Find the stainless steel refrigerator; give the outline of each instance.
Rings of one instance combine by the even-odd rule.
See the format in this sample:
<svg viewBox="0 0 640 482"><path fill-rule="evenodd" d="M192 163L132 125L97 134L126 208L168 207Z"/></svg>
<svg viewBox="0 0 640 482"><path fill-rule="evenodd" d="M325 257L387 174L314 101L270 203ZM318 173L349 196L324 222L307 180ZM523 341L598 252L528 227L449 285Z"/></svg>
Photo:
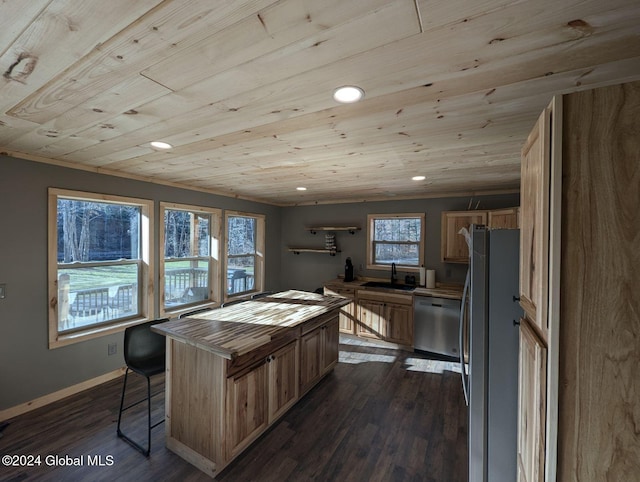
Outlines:
<svg viewBox="0 0 640 482"><path fill-rule="evenodd" d="M470 246L470 263L465 286L460 318L460 357L463 385L468 407L469 482L514 482L517 472L517 414L518 380L519 323L522 312L518 302L519 284L519 230L496 229L490 230L482 226L472 225L468 238Z"/></svg>

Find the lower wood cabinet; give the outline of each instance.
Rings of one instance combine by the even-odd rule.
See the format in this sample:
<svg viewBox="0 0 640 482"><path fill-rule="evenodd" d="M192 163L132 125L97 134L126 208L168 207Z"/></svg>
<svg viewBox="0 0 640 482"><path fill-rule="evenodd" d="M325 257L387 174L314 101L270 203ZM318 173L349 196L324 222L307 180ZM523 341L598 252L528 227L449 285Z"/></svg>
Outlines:
<svg viewBox="0 0 640 482"><path fill-rule="evenodd" d="M340 332L350 334L355 334L356 320L355 295L355 288L344 288L337 286L330 285L324 287L324 294L328 296L340 296L352 300L352 303L340 308L339 323L339 328Z"/></svg>
<svg viewBox="0 0 640 482"><path fill-rule="evenodd" d="M518 409L519 411L517 477L518 482L539 482L544 481L545 441L546 401L546 386L547 350L543 343L533 330L528 320L522 319L520 325L519 380Z"/></svg>
<svg viewBox="0 0 640 482"><path fill-rule="evenodd" d="M355 333L359 336L369 337L379 339L384 339L386 335L386 324L385 320L386 312L385 303L382 301L358 298L358 321Z"/></svg>
<svg viewBox="0 0 640 482"><path fill-rule="evenodd" d="M356 330L356 335L379 339L406 346L413 346L413 299L411 295L406 295L360 290L357 296L357 304L358 316Z"/></svg>
<svg viewBox="0 0 640 482"><path fill-rule="evenodd" d="M268 380L267 378L268 392L268 423L271 424L292 406L294 405L299 396L299 346L298 342L293 342L276 352L267 360Z"/></svg>
<svg viewBox="0 0 640 482"><path fill-rule="evenodd" d="M298 341L296 340L281 348L252 367L227 379L227 431L228 457L234 457L263 432L265 428L291 407L297 400L299 395L298 372Z"/></svg>
<svg viewBox="0 0 640 482"><path fill-rule="evenodd" d="M266 362L262 362L259 366L254 367L246 373L230 377L227 381L227 440L228 458L232 458L240 452L266 428L268 422L266 393L267 389L267 369Z"/></svg>
<svg viewBox="0 0 640 482"><path fill-rule="evenodd" d="M300 342L300 359L301 363L300 380L300 393L304 393L317 383L317 381L337 364L338 360L339 326L339 321L337 316L324 324L302 335Z"/></svg>
<svg viewBox="0 0 640 482"><path fill-rule="evenodd" d="M386 334L385 339L388 341L400 344L413 346L413 309L412 305L404 305L392 303L386 303L387 317L385 330Z"/></svg>

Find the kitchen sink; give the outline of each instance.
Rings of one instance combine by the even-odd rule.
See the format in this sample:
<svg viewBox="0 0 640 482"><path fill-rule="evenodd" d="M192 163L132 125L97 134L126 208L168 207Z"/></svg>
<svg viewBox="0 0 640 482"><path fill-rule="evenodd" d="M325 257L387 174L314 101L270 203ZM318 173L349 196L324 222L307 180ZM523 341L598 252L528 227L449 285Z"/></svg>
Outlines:
<svg viewBox="0 0 640 482"><path fill-rule="evenodd" d="M362 286L365 287L381 288L402 290L405 291L413 291L416 287L413 285L408 285L388 282L370 281L363 284Z"/></svg>

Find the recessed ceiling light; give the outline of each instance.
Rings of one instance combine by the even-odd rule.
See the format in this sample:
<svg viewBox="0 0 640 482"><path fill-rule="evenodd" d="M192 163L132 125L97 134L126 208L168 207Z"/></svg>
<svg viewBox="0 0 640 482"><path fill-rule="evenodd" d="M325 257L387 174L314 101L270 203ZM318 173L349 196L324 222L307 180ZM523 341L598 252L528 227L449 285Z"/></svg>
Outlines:
<svg viewBox="0 0 640 482"><path fill-rule="evenodd" d="M364 96L364 92L361 88L354 86L344 86L337 88L334 92L333 97L337 102L344 103L352 103L360 101Z"/></svg>
<svg viewBox="0 0 640 482"><path fill-rule="evenodd" d="M151 146L159 149L169 149L173 147L171 144L165 142L159 141L153 141L149 144L151 144Z"/></svg>
<svg viewBox="0 0 640 482"><path fill-rule="evenodd" d="M426 177L421 175L417 176L412 177L412 180L415 181L421 181L426 179Z"/></svg>
<svg viewBox="0 0 640 482"><path fill-rule="evenodd" d="M299 191L305 191L308 189L305 187L301 187L303 186L295 188Z"/></svg>

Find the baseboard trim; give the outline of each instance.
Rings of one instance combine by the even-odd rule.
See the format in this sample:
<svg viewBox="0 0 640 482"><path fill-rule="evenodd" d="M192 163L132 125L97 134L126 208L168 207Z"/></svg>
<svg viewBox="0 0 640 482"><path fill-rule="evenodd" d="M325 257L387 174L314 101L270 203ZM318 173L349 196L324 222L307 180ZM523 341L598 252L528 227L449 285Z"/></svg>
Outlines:
<svg viewBox="0 0 640 482"><path fill-rule="evenodd" d="M0 422L10 419L14 417L28 412L65 398L119 377L124 374L126 367L122 367L115 370L91 379L82 382L77 384L24 403L4 410L0 410Z"/></svg>

